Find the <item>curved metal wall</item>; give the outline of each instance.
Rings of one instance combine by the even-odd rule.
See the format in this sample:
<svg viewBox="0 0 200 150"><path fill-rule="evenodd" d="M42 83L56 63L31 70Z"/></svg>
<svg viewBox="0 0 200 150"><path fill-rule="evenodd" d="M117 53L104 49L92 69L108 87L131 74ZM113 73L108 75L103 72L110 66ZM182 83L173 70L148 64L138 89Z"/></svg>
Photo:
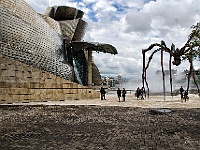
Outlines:
<svg viewBox="0 0 200 150"><path fill-rule="evenodd" d="M54 18L56 21L68 20L72 20L80 18L81 20L82 16L83 18L84 12L82 12L82 11L72 7L62 6L60 6L56 8Z"/></svg>
<svg viewBox="0 0 200 150"><path fill-rule="evenodd" d="M62 33L64 38L69 40L69 42L71 42L75 32L77 26L79 21L79 19L74 19L76 20L71 20L59 21L59 23L61 27Z"/></svg>
<svg viewBox="0 0 200 150"><path fill-rule="evenodd" d="M84 21L82 20L80 18L76 29L73 37L72 41L82 41L84 37L87 25L88 24Z"/></svg>
<svg viewBox="0 0 200 150"><path fill-rule="evenodd" d="M59 22L58 22L51 18L45 15L41 14L39 14L52 28L58 33L61 35L62 35L62 32Z"/></svg>
<svg viewBox="0 0 200 150"><path fill-rule="evenodd" d="M0 0L0 11L1 15L0 28L0 52L2 54L18 60L26 64L34 66L49 72L66 79L73 81L74 79L74 71L72 66L67 63L63 63L65 58L64 57L63 39L61 35L55 30L39 15L25 2L22 0Z"/></svg>

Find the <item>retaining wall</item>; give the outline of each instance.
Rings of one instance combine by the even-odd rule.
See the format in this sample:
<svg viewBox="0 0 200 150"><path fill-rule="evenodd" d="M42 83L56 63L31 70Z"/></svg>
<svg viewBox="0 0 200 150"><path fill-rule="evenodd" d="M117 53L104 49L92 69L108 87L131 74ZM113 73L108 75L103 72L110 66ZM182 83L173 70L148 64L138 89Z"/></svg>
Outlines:
<svg viewBox="0 0 200 150"><path fill-rule="evenodd" d="M1 62L0 69L0 103L26 102L37 101L42 101L65 100L69 100L88 99L99 98L99 92L93 90L86 87L62 78L41 70L37 68L27 65L5 56L0 55L0 64Z"/></svg>

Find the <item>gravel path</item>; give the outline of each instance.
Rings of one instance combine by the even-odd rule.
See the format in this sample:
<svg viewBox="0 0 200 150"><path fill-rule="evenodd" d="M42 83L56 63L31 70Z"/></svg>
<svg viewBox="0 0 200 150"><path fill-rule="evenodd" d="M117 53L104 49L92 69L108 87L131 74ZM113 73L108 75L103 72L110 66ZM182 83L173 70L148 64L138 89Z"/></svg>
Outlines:
<svg viewBox="0 0 200 150"><path fill-rule="evenodd" d="M189 101L180 100L180 96L172 97L155 96L151 96L149 99L141 100L137 100L133 95L128 94L125 102L118 102L116 95L108 94L105 100L94 99L92 100L70 100L60 101L38 102L23 103L3 104L0 105L0 150L96 150L98 149L107 150L167 150L171 149L178 150L200 150L200 98L196 95L190 95Z"/></svg>
<svg viewBox="0 0 200 150"><path fill-rule="evenodd" d="M54 105L50 106L40 105L30 105L6 106L0 105L0 149L3 150L38 150L42 149L47 150L95 150L99 149L106 150L131 150L138 149L166 150L170 149L179 150L200 150L200 109L196 108L191 109L185 108L172 108L170 113L158 113L157 108L142 108L130 107L108 106L102 106L72 105L62 106Z"/></svg>

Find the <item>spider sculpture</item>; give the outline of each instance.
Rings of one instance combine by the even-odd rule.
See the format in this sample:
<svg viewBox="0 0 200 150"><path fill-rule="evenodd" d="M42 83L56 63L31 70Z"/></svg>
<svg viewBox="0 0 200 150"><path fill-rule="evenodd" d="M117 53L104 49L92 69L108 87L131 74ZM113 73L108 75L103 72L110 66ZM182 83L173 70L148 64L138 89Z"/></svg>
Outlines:
<svg viewBox="0 0 200 150"><path fill-rule="evenodd" d="M193 29L191 34L189 36L188 40L184 46L180 49L175 49L175 45L173 44L172 43L171 48L166 47L166 45L164 41L160 41L162 42L160 44L156 43L150 45L147 49L143 49L142 51L143 57L143 64L142 83L144 88L146 86L144 85L146 82L147 92L148 90L147 94L149 98L149 88L146 77L146 72L149 66L154 54L160 51L161 53L161 62L163 81L163 93L165 98L165 74L163 64L163 52L165 52L169 53L170 57L169 58L169 66L170 80L170 84L171 96L173 96L172 90L172 77L171 64L178 66L180 65L182 60L188 60L190 64L190 68L188 76L187 93L189 89L190 79L192 76L195 84L196 86L199 94L199 88L195 78L195 75L193 65L193 61L195 58L199 58L200 54L200 23L196 23L198 24L196 26L192 26ZM147 63L147 66L145 63L145 53L153 49L155 47L157 47L151 54ZM173 62L172 60L173 57Z"/></svg>

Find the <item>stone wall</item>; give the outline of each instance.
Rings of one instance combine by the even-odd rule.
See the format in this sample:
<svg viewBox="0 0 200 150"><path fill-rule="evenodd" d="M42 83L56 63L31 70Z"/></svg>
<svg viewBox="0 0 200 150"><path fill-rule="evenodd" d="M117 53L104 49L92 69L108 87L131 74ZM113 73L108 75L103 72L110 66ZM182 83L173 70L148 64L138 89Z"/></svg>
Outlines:
<svg viewBox="0 0 200 150"><path fill-rule="evenodd" d="M0 69L0 103L24 102L39 101L67 100L90 99L99 98L99 93L85 86L80 85L64 79L60 77L41 70L37 68L27 65L5 56L0 55L0 64L1 62Z"/></svg>

